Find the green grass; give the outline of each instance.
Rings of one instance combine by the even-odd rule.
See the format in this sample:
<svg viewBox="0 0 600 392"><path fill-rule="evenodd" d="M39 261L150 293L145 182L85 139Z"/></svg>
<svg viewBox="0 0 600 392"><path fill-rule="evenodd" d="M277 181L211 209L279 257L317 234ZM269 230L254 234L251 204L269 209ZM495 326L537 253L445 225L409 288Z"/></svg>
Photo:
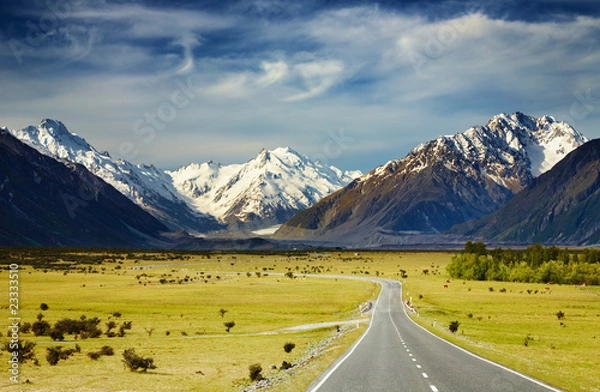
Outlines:
<svg viewBox="0 0 600 392"><path fill-rule="evenodd" d="M449 277L444 270L452 254L420 252L331 252L325 258L315 254L229 254L197 255L188 260L139 260L135 254L121 265L109 262L91 267L98 273L68 273L27 269L20 274L20 317L25 321L34 321L42 301L50 306L44 318L52 323L63 317L96 316L106 322L114 312L123 313L121 320L133 320L133 329L123 338L78 340L83 353L50 368L45 359L45 348L49 346L48 338L21 337L39 342L36 349L42 366L22 365L22 380L30 379L31 385L10 386L8 381L0 380L5 390L44 391L118 391L127 390L238 391L248 379L248 365L260 362L268 375L269 365L298 360L314 345L335 334L334 328L282 334L281 329L297 325L351 319L359 303L377 297L379 286L370 283L310 277L291 279L275 274L310 272L355 276L377 276L403 281L405 299L411 298L420 315L415 320L434 332L476 353L568 391L599 391L600 379L600 287L551 286L519 283L452 281L447 289L443 287ZM288 371L281 384L267 390L278 392L301 391L361 335L367 324L361 324L359 328L333 342L323 354L309 361L305 366ZM131 373L123 368L120 353L131 346L141 355L153 357L158 368L145 374ZM94 362L84 354L106 345L113 346L117 355ZM462 322L457 334L450 334L446 328L454 319ZM297 346L289 355L283 351L283 344L293 341ZM161 284L160 279L184 280L187 275L189 282ZM236 321L229 335L223 325L224 321ZM1 369L6 370L7 353L1 353ZM559 321L555 313L562 310L566 318ZM155 267L150 269L131 270L142 265ZM229 310L222 319L219 312L221 308ZM4 283L8 275L3 271L0 276ZM145 331L152 328L152 337ZM409 277L400 278L402 271ZM264 274L259 279L254 272Z"/></svg>
<svg viewBox="0 0 600 392"><path fill-rule="evenodd" d="M478 354L568 391L600 391L600 374L596 371L600 366L600 305L597 288L583 288L574 286L494 282L452 281L446 289L443 284L449 278L441 268L442 274L437 276L418 276L406 280L405 289L419 313L415 320L435 333ZM448 331L448 324L455 319L461 322L458 333L454 335ZM556 314L560 311L565 312L565 319L559 320Z"/></svg>
<svg viewBox="0 0 600 392"><path fill-rule="evenodd" d="M99 317L104 331L106 321L133 321L133 328L123 337L73 340L69 334L61 345L66 348L80 345L82 352L52 367L45 360L46 348L56 344L47 337L35 337L31 334L21 334L21 340L37 341L36 352L41 366L25 363L20 368L22 381L29 379L30 383L12 387L7 377L0 384L9 390L54 391L134 391L169 391L174 389L184 391L227 391L248 380L248 365L260 362L266 372L272 363L278 366L285 360L291 362L301 357L309 347L337 332L332 328L295 332L283 332L284 328L307 324L348 320L356 316L358 304L377 296L377 286L372 283L339 279L303 278L291 279L273 275L258 277L235 272L229 263L224 269L221 262L205 263L199 259L184 262L149 263L157 268L135 271L130 268L142 264L127 260L118 270L113 263L93 267L98 273L69 273L34 270L28 267L20 271L20 316L23 321L34 322L38 313L44 313L44 319L53 324L61 318ZM135 348L139 355L153 357L158 368L144 373L134 373L124 370L120 354L127 348ZM104 345L110 345L117 355L94 361L87 357L87 352L99 350ZM256 260L244 262L243 270L251 270L264 262L256 255ZM326 362L307 375L306 385L330 362ZM284 352L283 345L288 342L296 343L296 348L289 354ZM188 282L160 284L160 278L180 280L188 278ZM4 351L0 356L3 371L7 369L8 354ZM235 321L235 325L228 334L223 324L227 321ZM42 312L38 306L43 302L49 305L49 310ZM354 332L351 339L343 344L349 345L358 335ZM219 310L223 308L227 310L222 318ZM116 311L123 315L119 318L112 316Z"/></svg>

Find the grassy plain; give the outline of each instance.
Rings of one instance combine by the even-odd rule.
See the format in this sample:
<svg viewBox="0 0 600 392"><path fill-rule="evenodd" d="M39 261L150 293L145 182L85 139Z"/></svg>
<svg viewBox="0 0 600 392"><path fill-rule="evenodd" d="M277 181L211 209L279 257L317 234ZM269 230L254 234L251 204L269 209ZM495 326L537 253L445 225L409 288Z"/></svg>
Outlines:
<svg viewBox="0 0 600 392"><path fill-rule="evenodd" d="M315 278L290 278L275 274L274 268L286 273L287 257L251 255L219 255L208 259L198 255L186 260L137 261L129 259L114 263L103 263L83 272L44 271L23 266L19 272L20 302L19 316L23 322L34 322L40 312L51 325L62 318L97 317L102 320L100 327L106 331L105 323L112 320L119 324L125 321L132 321L133 328L123 337L72 340L72 335L66 335L65 341L58 343L47 337L34 337L32 333L21 334L20 339L37 342L36 353L40 366L27 363L20 366L21 380L31 382L14 386L8 381L7 368L8 353L0 354L4 378L0 383L4 390L50 391L229 391L248 380L248 366L259 362L268 374L270 365L296 361L322 340L336 335L336 327L331 327L295 332L285 328L306 324L343 321L358 317L358 305L377 296L378 286L369 282ZM142 373L134 373L124 369L120 355L126 348L135 348L138 354L154 358L157 369ZM73 349L76 343L81 347L81 353L50 367L45 358L46 348L55 345ZM364 323L351 333L335 341L331 352L337 357L366 328ZM306 385L327 366L331 358L311 360ZM85 355L105 345L111 346L116 354L93 361ZM310 268L317 263L301 257L292 264ZM289 355L282 348L286 342L295 342L296 347ZM228 334L223 324L227 321L234 321L235 325ZM41 312L40 303L46 303L50 309ZM221 317L220 308L228 311ZM2 272L3 280L7 278L7 272Z"/></svg>
<svg viewBox="0 0 600 392"><path fill-rule="evenodd" d="M418 314L414 320L436 334L475 353L567 391L600 391L600 290L596 287L477 281L451 280L445 269L449 256L443 256L437 261L414 268L411 276L404 280L404 299L412 299ZM452 320L461 322L458 332L452 335L447 327ZM564 319L559 319L557 314L560 310L565 314ZM429 269L426 276L423 269Z"/></svg>
<svg viewBox="0 0 600 392"><path fill-rule="evenodd" d="M22 310L20 316L25 321L34 321L42 301L48 304L45 319L52 322L64 317L97 316L106 322L116 310L124 315L119 320L133 320L133 328L125 337L78 340L82 353L51 368L44 359L48 338L22 337L39 342L36 350L42 366L24 365L21 374L33 384L20 386L18 390L132 391L136 390L229 391L239 389L248 378L248 365L258 362L266 369L272 364L299 360L321 341L336 334L333 327L300 332L289 332L282 329L303 324L346 320L356 317L357 304L377 296L378 288L375 284L338 279L302 278L291 279L277 274L289 272L381 277L403 281L405 299L411 299L419 314L414 320L435 333L484 357L491 359L568 391L600 391L600 288L493 282L450 281L445 269L452 254L421 252L332 252L328 254L228 254L196 255L184 260L141 260L131 257L119 263L105 263L92 267L97 273L68 273L27 269L20 274ZM301 368L292 369L293 376L268 391L301 391L365 330L364 325L335 340L325 352ZM123 369L120 352L133 346L140 355L153 357L158 368L143 374L132 373ZM106 344L113 346L117 355L92 362L85 354ZM447 324L455 320L462 322L458 332L452 335ZM296 343L296 349L289 355L281 349L287 341ZM227 334L222 322L232 320L237 324ZM555 314L561 310L566 317L560 321ZM228 310L222 318L219 312L221 308ZM67 348L76 342L61 344Z"/></svg>

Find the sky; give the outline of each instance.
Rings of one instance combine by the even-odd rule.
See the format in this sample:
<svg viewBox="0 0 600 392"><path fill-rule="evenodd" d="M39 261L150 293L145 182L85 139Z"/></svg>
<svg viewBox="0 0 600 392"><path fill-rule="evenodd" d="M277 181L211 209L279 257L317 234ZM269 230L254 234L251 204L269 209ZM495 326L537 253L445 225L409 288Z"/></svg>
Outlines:
<svg viewBox="0 0 600 392"><path fill-rule="evenodd" d="M595 0L465 1L328 1L236 0L229 1L149 0L130 1L42 0L3 0L0 6L0 126L16 129L38 124L44 117L59 120L98 149L109 151L112 156L171 170L193 162L243 163L257 155L260 150L288 146L298 152L344 170L370 170L390 160L404 157L412 147L441 135L458 133L474 125L484 125L493 115L518 111L534 116L551 115L570 124L589 138L600 138L600 2Z"/></svg>

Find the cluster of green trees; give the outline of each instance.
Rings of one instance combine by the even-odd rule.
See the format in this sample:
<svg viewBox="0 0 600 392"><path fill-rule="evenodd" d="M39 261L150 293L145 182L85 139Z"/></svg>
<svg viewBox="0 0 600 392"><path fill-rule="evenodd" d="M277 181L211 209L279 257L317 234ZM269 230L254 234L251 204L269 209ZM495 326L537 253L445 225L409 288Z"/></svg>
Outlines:
<svg viewBox="0 0 600 392"><path fill-rule="evenodd" d="M555 247L544 247L538 244L531 246L524 250L504 249L500 248L488 251L484 243L468 241L463 252L452 257L451 263L447 266L447 270L452 277L458 279L498 281L535 283L581 284L600 285L600 251L590 248L576 252Z"/></svg>

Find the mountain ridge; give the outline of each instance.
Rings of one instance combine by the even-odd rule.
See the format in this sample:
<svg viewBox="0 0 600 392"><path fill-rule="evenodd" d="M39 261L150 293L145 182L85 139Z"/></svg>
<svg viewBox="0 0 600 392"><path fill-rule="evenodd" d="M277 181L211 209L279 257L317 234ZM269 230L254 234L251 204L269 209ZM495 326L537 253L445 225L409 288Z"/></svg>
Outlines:
<svg viewBox="0 0 600 392"><path fill-rule="evenodd" d="M500 114L492 117L485 126L475 126L451 136L442 136L413 148L405 157L387 163L358 178L346 187L293 217L276 232L274 237L280 239L300 238L304 240L340 241L354 243L369 243L382 232L401 234L405 232L440 233L459 223L483 216L495 210L532 181L536 174L545 172L569 152L588 140L565 122L557 121L551 116L533 117L517 112L510 115Z"/></svg>
<svg viewBox="0 0 600 392"><path fill-rule="evenodd" d="M123 194L157 218L172 230L184 229L191 233L199 235L226 230L246 232L282 223L301 209L305 208L351 181L351 175L363 174L359 172L342 173L339 169L323 165L288 148L260 152L258 156L243 164L223 165L212 162L186 165L175 171L160 170L153 165L133 164L122 159L114 159L106 152L100 152L76 134L70 132L62 122L45 118L37 127L31 126L21 129L7 131L43 154L81 164L114 187ZM282 163L277 167L271 166L271 172L265 169L272 156ZM276 176L286 174L290 189ZM285 162L298 165L296 171ZM248 175L256 175L250 182ZM301 176L296 182L290 179Z"/></svg>
<svg viewBox="0 0 600 392"><path fill-rule="evenodd" d="M24 144L4 129L0 129L0 207L2 218L0 222L0 243L4 245L21 246L25 245L46 246L146 247L157 247L165 244L160 234L168 229L152 216L131 201L100 178L94 175L81 165L67 161L51 158Z"/></svg>
<svg viewBox="0 0 600 392"><path fill-rule="evenodd" d="M541 243L591 245L600 243L600 222L594 219L600 216L600 138L586 143L566 156L550 170L532 181L528 186L496 211L478 220L466 222L451 229L448 233L476 237L488 238L497 241L541 242Z"/></svg>

